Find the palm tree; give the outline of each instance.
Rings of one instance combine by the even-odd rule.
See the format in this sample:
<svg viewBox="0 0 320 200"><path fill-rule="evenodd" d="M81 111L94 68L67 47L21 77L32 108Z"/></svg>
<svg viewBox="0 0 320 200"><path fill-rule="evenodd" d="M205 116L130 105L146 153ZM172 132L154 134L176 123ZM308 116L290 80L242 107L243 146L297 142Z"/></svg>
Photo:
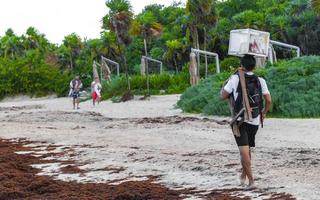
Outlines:
<svg viewBox="0 0 320 200"><path fill-rule="evenodd" d="M130 32L133 35L141 35L144 39L144 44L145 56L148 57L148 50L147 45L149 41L150 41L152 37L159 36L162 30L162 28L161 24L157 22L155 17L151 11L147 11L143 13L143 14L139 16L133 21ZM147 74L146 72L147 78L147 95L149 95L149 77L148 66L148 62L145 62L145 66L147 70Z"/></svg>
<svg viewBox="0 0 320 200"><path fill-rule="evenodd" d="M81 39L77 34L73 33L72 34L65 36L64 40L63 41L63 45L66 47L68 55L69 55L70 69L73 69L74 67L74 63L75 57L79 56L80 54L80 52L83 47L83 45Z"/></svg>
<svg viewBox="0 0 320 200"><path fill-rule="evenodd" d="M102 54L102 40L98 39L91 39L85 42L85 43L90 52L91 58L91 60L96 60L97 62L97 60Z"/></svg>
<svg viewBox="0 0 320 200"><path fill-rule="evenodd" d="M176 40L170 40L166 42L167 50L164 55L164 58L168 61L173 61L173 64L176 70L176 73L178 73L178 63L177 61L182 59L182 51L183 45L180 41Z"/></svg>
<svg viewBox="0 0 320 200"><path fill-rule="evenodd" d="M319 14L320 14L320 0L311 0L311 5L314 10Z"/></svg>
<svg viewBox="0 0 320 200"><path fill-rule="evenodd" d="M129 94L131 89L130 84L125 54L124 52L131 42L131 38L129 35L129 31L133 16L132 7L129 1L130 0L107 0L105 5L109 8L109 12L103 19L103 27L104 29L109 30L115 33L117 40L121 56L122 59L125 67L126 79L127 79Z"/></svg>
<svg viewBox="0 0 320 200"><path fill-rule="evenodd" d="M190 24L189 26L192 33L193 40L197 43L194 47L198 49L200 48L199 39L199 29L203 29L203 34L204 43L203 41L204 50L206 50L207 46L207 28L213 27L214 26L217 19L217 16L215 10L215 0L188 0L187 2L186 9L190 22L189 21ZM207 56L205 56L205 60L206 68L207 70ZM199 54L198 55L198 66L200 65L200 61Z"/></svg>
<svg viewBox="0 0 320 200"><path fill-rule="evenodd" d="M151 11L147 11L140 16L139 16L134 20L132 24L130 33L133 35L140 35L144 38L145 56L149 56L148 55L147 43L151 40L152 37L159 36L162 30L162 28L161 24L157 22L155 17Z"/></svg>
<svg viewBox="0 0 320 200"><path fill-rule="evenodd" d="M40 34L37 29L36 29L33 27L29 27L26 32L25 45L26 49L36 49L38 48L42 53L46 52L49 46L49 41L46 39L44 34Z"/></svg>
<svg viewBox="0 0 320 200"><path fill-rule="evenodd" d="M119 48L118 50L116 35L112 32L103 32L100 39L102 43L101 52L103 55L104 56L114 60L119 56Z"/></svg>
<svg viewBox="0 0 320 200"><path fill-rule="evenodd" d="M1 46L0 47L2 49L4 58L7 58L9 54L10 56L10 58L13 59L22 51L22 47L21 40L17 35L15 35L12 29L8 29L5 34L6 35L2 37L0 43Z"/></svg>

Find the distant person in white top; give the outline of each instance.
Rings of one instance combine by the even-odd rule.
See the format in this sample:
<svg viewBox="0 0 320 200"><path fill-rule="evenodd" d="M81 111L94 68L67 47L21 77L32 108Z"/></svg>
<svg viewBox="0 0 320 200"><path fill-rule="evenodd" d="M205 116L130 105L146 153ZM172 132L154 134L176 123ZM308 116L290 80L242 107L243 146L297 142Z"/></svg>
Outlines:
<svg viewBox="0 0 320 200"><path fill-rule="evenodd" d="M80 109L79 105L80 101L80 90L82 87L82 83L78 74L70 83L70 90L69 94L73 99L73 109L75 109L77 104L77 109Z"/></svg>
<svg viewBox="0 0 320 200"><path fill-rule="evenodd" d="M266 116L271 104L271 96L267 86L266 82L263 78L255 76L253 72L256 64L255 58L251 55L245 55L241 60L241 66L246 70L245 75L246 83L248 94L253 120L251 121L244 121L239 127L240 137L234 136L239 149L241 158L242 169L242 173L240 179L241 184L245 184L246 178L248 178L249 182L249 188L255 188L254 181L251 166L251 148L255 146L255 136L258 130L260 124ZM235 102L234 110L236 114L240 111L243 106L242 99L242 94L241 87L239 83L239 75L234 73L229 79L227 83L224 87L221 94L223 99L228 99L232 95L233 95ZM263 106L263 104L263 98L265 102Z"/></svg>
<svg viewBox="0 0 320 200"><path fill-rule="evenodd" d="M93 106L95 106L96 102L100 103L101 99L101 91L102 87L101 85L98 77L95 77L95 79L91 84L91 91Z"/></svg>

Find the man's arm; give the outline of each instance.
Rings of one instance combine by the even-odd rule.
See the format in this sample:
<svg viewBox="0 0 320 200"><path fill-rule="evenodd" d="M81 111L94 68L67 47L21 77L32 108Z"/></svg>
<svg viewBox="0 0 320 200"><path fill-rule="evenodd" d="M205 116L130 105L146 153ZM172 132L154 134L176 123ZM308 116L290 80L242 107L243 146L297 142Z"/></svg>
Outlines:
<svg viewBox="0 0 320 200"><path fill-rule="evenodd" d="M265 106L263 111L262 114L263 120L266 116L266 115L270 108L272 101L271 95L269 94L265 94L264 96L263 94L265 101Z"/></svg>
<svg viewBox="0 0 320 200"><path fill-rule="evenodd" d="M221 97L223 100L227 100L229 98L230 94L231 93L229 93L223 89L222 89L221 93Z"/></svg>
<svg viewBox="0 0 320 200"><path fill-rule="evenodd" d="M227 100L230 96L231 92L232 94L233 88L233 80L231 76L223 85L223 86L220 92L221 97L223 100Z"/></svg>

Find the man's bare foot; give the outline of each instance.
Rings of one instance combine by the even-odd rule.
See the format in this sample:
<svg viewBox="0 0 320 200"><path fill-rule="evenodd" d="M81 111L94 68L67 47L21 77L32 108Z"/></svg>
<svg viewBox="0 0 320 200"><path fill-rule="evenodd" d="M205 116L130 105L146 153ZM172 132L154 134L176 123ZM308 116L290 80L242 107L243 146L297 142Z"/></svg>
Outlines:
<svg viewBox="0 0 320 200"><path fill-rule="evenodd" d="M240 179L240 183L243 187L245 185L246 177L246 175L245 174L241 174Z"/></svg>
<svg viewBox="0 0 320 200"><path fill-rule="evenodd" d="M248 183L250 184L247 186L247 189L256 189L257 188L254 182L253 181Z"/></svg>

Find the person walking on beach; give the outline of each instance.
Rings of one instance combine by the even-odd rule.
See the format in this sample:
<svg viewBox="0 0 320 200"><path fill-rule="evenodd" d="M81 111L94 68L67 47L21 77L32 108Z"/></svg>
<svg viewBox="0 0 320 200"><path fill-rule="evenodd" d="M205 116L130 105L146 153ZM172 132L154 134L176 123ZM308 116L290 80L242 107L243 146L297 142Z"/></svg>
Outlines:
<svg viewBox="0 0 320 200"><path fill-rule="evenodd" d="M78 108L76 109L80 109L79 105L80 101L80 90L82 87L82 83L78 74L70 83L70 95L73 99L73 109Z"/></svg>
<svg viewBox="0 0 320 200"><path fill-rule="evenodd" d="M91 84L91 91L93 106L95 106L95 103L98 102L98 105L100 103L101 99L101 91L102 87L101 85L98 77L95 77L95 79Z"/></svg>
<svg viewBox="0 0 320 200"><path fill-rule="evenodd" d="M253 55L245 55L241 59L241 66L245 73L245 82L248 93L249 100L251 109L249 111L252 115L252 120L250 121L244 120L239 126L240 136L234 136L239 149L242 167L242 172L240 178L240 182L243 186L247 178L249 182L248 188L255 188L253 175L251 167L252 163L251 156L251 151L254 146L255 148L255 136L258 130L260 124L266 116L271 104L271 96L267 86L266 81L262 78L256 76L253 72L256 65L256 61ZM227 100L232 94L235 102L234 109L238 113L239 107L243 107L242 99L243 100L239 75L238 73L231 76L224 87L221 94L223 99ZM262 106L264 98L265 104ZM253 95L251 94L256 93Z"/></svg>

